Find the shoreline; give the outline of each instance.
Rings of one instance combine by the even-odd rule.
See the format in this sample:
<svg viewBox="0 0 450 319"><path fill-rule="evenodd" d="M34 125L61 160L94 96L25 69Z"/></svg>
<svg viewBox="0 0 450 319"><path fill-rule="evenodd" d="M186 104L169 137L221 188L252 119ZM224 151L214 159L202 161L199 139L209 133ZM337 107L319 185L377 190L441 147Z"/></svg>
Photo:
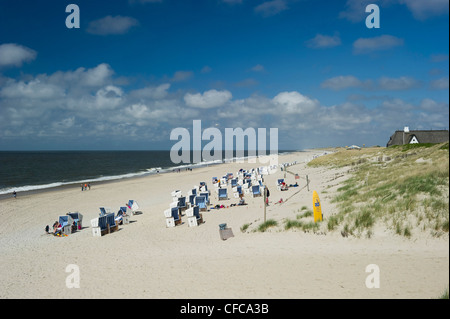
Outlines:
<svg viewBox="0 0 450 319"><path fill-rule="evenodd" d="M0 266L8 270L0 274L0 298L122 298L208 298L274 298L437 298L448 285L448 238L429 238L423 234L413 241L396 236L385 230L377 231L371 239L343 238L339 232L324 234L291 230L277 230L273 228L263 232L257 230L264 218L263 198L245 195L246 206L230 206L238 200L232 196L227 200L219 201L211 183L211 177L257 166L251 163L224 163L187 172L154 175L95 184L90 191L83 192L77 187L65 188L2 201L0 216L4 222L0 224ZM296 218L303 206L312 207L312 191L318 190L325 219L338 211L331 200L342 181L349 177L348 169L315 168L306 166L306 160L314 155L323 154L324 150L281 155L278 163L299 161L288 170L300 174L299 187L283 191L276 190L275 182L286 173L279 170L263 178L270 191L270 204L267 208L267 218L279 221ZM211 205L224 204L227 208L202 211L204 223L196 227L189 227L187 217L182 215L182 224L172 228L167 228L163 211L169 207L172 191L179 189L183 195L204 180L211 191ZM143 214L132 216L130 224L120 226L118 231L99 237L93 237L90 220L99 216L99 207L110 207L114 213L130 199L137 201ZM64 238L46 235L43 227L70 211L78 211L84 215L82 229ZM378 264L381 270L381 289L368 289L364 283L368 275L365 270L368 264ZM79 267L81 280L79 289L69 289L66 285L68 264ZM222 241L217 230L223 222L232 229L234 237ZM310 177L310 190L305 189L305 174ZM287 174L287 183L295 182L294 175ZM111 284L112 275L118 275L119 279ZM281 197L286 200L282 204L277 203ZM246 230L242 230L244 224L250 224Z"/></svg>
<svg viewBox="0 0 450 319"><path fill-rule="evenodd" d="M173 173L178 169L184 171L188 169L196 169L218 165L233 163L237 163L240 161L246 162L251 159L255 159L249 157L239 158L235 158L229 159L223 159L221 162L195 163L182 164L178 166L173 166L166 168L161 168L158 171L155 167L150 169L154 172L149 171L140 173L126 173L121 175L117 175L117 179L115 175L105 176L96 178L88 179L84 181L60 182L56 181L52 183L65 183L62 185L48 186L52 184L36 185L28 185L13 187L9 188L7 193L0 194L0 202L6 199L13 198L13 193L15 190L18 196L31 196L35 194L43 193L52 191L56 191L69 188L80 188L83 183L91 183L91 185L101 185L107 183L137 178L141 178L153 175L157 175L169 173ZM311 152L316 150L314 149L308 149L310 150L286 151L282 151L282 153L277 154L278 157L300 152ZM24 190L19 189L25 187L36 187L36 189ZM132 176L126 176L128 175L134 175ZM256 160L258 160L257 156Z"/></svg>
<svg viewBox="0 0 450 319"><path fill-rule="evenodd" d="M129 180L142 178L154 175L159 175L163 174L176 173L175 171L179 167L172 166L168 168L162 168L161 171L156 170L155 172L146 172L141 174L135 173L129 173L118 176L123 176L125 177L120 177L102 180L88 179L85 181L66 182L62 185L53 186L21 191L17 191L22 187L38 187L50 185L51 184L41 185L35 185L19 186L15 188L18 196L30 196L47 192L53 192L66 189L76 188L80 189L82 184L87 183L91 183L91 185L100 185L117 182L124 180ZM246 158L241 158L225 159L217 163L197 163L183 164L179 166L182 173L189 168L193 170L201 168L232 163L239 163L239 161L249 162L247 161L254 158L244 157ZM314 149L308 149L310 150L290 151L285 151L282 153L276 155L278 156L285 156L293 153L310 152L317 151ZM0 202L9 199L13 198L13 187L11 192L0 194ZM133 176L125 176L129 174L137 174ZM104 178L114 177L114 175L110 176L105 176Z"/></svg>

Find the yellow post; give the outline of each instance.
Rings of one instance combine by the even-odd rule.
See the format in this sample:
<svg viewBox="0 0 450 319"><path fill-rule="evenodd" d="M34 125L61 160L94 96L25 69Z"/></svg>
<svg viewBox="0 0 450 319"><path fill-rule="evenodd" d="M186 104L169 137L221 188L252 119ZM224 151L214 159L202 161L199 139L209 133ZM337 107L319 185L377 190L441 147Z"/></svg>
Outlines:
<svg viewBox="0 0 450 319"><path fill-rule="evenodd" d="M314 222L321 221L323 220L322 212L321 209L320 200L318 195L316 191L313 191L313 208L314 218Z"/></svg>

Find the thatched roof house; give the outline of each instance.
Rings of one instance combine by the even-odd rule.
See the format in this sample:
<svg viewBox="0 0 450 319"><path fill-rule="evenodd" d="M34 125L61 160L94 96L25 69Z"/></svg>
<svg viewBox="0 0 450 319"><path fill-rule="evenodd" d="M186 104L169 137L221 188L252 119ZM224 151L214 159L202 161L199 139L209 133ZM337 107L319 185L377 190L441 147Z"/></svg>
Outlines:
<svg viewBox="0 0 450 319"><path fill-rule="evenodd" d="M399 145L419 143L443 143L449 141L449 130L414 130L410 131L408 127L405 127L403 131L396 131L390 138L389 142L387 143L387 147L394 145Z"/></svg>

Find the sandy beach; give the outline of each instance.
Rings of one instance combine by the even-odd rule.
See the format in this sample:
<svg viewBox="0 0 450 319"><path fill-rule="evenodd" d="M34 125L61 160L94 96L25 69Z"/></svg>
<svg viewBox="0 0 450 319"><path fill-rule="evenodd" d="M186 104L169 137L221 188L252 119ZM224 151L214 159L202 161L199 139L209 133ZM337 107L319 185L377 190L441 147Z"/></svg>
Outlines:
<svg viewBox="0 0 450 319"><path fill-rule="evenodd" d="M289 299L318 298L438 298L449 286L449 235L436 239L425 233L409 239L380 228L371 238L343 238L339 232L316 233L275 228L262 232L253 231L264 221L263 198L244 196L248 205L209 210L203 213L204 223L196 227L189 227L186 216L182 217L183 224L172 228L167 228L163 211L169 207L172 191L181 190L183 195L204 180L211 191L211 204L219 204L211 181L212 177L237 172L240 168L249 169L259 165L251 163L227 163L187 171L148 176L95 185L88 191L81 192L77 186L29 195L19 193L17 198L4 199L0 203L0 268L0 298L203 298L285 298ZM266 208L267 219L281 220L294 216L303 205L312 209L312 194L315 189L321 198L324 219L337 212L331 200L341 182L349 176L348 168L332 169L307 167L305 161L325 151L311 150L280 156L279 163L298 161L288 170L301 176L297 181L291 173L286 175L287 184L298 182L300 186L281 192L275 188L276 179L285 177L283 170L264 177L264 184L270 188L270 205ZM115 212L130 199L138 201L142 214L132 216L130 224L121 226L119 231L99 237L93 237L90 220L99 216L99 207L109 207ZM58 216L77 211L84 215L83 229L65 237L57 237L44 233L45 225L51 226ZM376 264L380 271L380 288L366 287L366 266ZM68 265L75 265L79 268L80 288L68 288L66 282ZM218 225L223 223L232 229L234 236L224 241L220 239ZM239 201L232 196L228 200L219 202L228 206ZM250 225L244 233L240 229L245 223ZM307 174L310 182L309 191L305 186Z"/></svg>

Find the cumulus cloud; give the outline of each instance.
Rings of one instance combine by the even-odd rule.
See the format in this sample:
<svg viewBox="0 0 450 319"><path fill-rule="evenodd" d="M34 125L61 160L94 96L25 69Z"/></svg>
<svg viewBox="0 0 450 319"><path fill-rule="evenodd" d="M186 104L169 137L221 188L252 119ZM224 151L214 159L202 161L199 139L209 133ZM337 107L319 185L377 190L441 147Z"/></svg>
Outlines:
<svg viewBox="0 0 450 319"><path fill-rule="evenodd" d="M135 97L139 99L161 99L165 98L168 94L168 89L169 89L171 85L169 83L165 83L155 87L154 86L150 86L140 89L134 90L130 92L130 96Z"/></svg>
<svg viewBox="0 0 450 319"><path fill-rule="evenodd" d="M335 36L330 36L319 34L318 33L315 37L305 42L306 46L310 48L317 49L326 48L330 48L335 47L341 45L341 40L338 34L333 35Z"/></svg>
<svg viewBox="0 0 450 319"><path fill-rule="evenodd" d="M259 64L256 65L251 68L252 71L257 72L261 72L265 71L265 69L263 65Z"/></svg>
<svg viewBox="0 0 450 319"><path fill-rule="evenodd" d="M395 78L383 77L379 79L379 88L385 90L396 90L394 91L403 90L407 90L409 89L416 88L420 85L418 81L413 78L404 76L397 78Z"/></svg>
<svg viewBox="0 0 450 319"><path fill-rule="evenodd" d="M317 100L313 100L299 93L299 92L294 91L292 92L282 92L276 95L273 99L274 104L280 108L277 109L283 113L281 114L302 114L309 113L316 109L319 104Z"/></svg>
<svg viewBox="0 0 450 319"><path fill-rule="evenodd" d="M65 96L64 89L56 85L49 83L43 82L38 79L34 79L28 82L24 81L18 81L12 80L7 83L0 91L0 97L9 99L36 100L47 100L60 98Z"/></svg>
<svg viewBox="0 0 450 319"><path fill-rule="evenodd" d="M365 10L366 6L374 2L372 1L374 0L347 0L344 11L339 12L339 18L347 19L348 20L352 22L357 22L361 21L366 18L365 17L366 15Z"/></svg>
<svg viewBox="0 0 450 319"><path fill-rule="evenodd" d="M448 102L427 98L417 102L386 96L372 100L356 99L334 105L323 105L320 101L297 90L277 92L269 96L257 94L237 99L227 90L209 90L199 93L172 92L170 83L151 85L131 89L117 84L114 80L114 71L107 63L93 67L24 77L24 79L14 79L3 77L0 82L0 116L4 123L0 129L0 143L4 143L6 139L24 143L34 139L37 143L42 136L52 137L52 141L60 141L61 145L71 139L87 141L101 141L100 148L112 141L117 145L126 145L130 141L137 141L137 145L159 141L164 145L169 145L170 130L177 127L190 128L193 120L201 119L205 128L212 123L220 123L220 128L279 128L280 149L344 145L363 143L384 145L398 125L399 119L411 126L418 124L434 128L448 127ZM346 87L375 88L381 89L381 79L364 82L350 74L327 81L329 89L342 89ZM408 78L384 78L386 83L393 82L399 90L409 86Z"/></svg>
<svg viewBox="0 0 450 319"><path fill-rule="evenodd" d="M268 17L273 16L282 12L288 9L288 8L287 4L285 0L274 0L270 1L267 1L259 5L254 9L255 13L259 14L264 17Z"/></svg>
<svg viewBox="0 0 450 319"><path fill-rule="evenodd" d="M428 1L420 0L400 0L399 2L406 5L416 19L421 20L425 20L431 17L443 15L448 15L449 9L449 0L426 0Z"/></svg>
<svg viewBox="0 0 450 319"><path fill-rule="evenodd" d="M329 89L337 91L343 90L351 88L357 88L365 90L380 90L397 91L408 90L416 88L421 86L421 83L415 79L411 77L403 76L398 78L382 77L376 80L370 79L363 81L352 75L347 75L343 76L338 76L325 80L321 85L322 88Z"/></svg>
<svg viewBox="0 0 450 319"><path fill-rule="evenodd" d="M20 67L23 63L32 61L36 58L37 52L31 49L21 45L12 43L8 43L0 45L0 67L6 67L13 66Z"/></svg>
<svg viewBox="0 0 450 319"><path fill-rule="evenodd" d="M404 45L404 40L391 35L383 35L378 37L368 38L360 38L356 40L353 44L353 52L356 54L364 54L373 52L378 51L382 51L390 49L396 47Z"/></svg>
<svg viewBox="0 0 450 319"><path fill-rule="evenodd" d="M339 12L339 18L345 19L354 23L362 21L366 18L367 14L365 11L366 6L372 3L378 4L380 8L385 8L396 4L405 5L417 20L425 20L432 17L444 15L448 15L449 9L449 0L379 0L374 2L373 0L346 0L345 9Z"/></svg>
<svg viewBox="0 0 450 319"><path fill-rule="evenodd" d="M193 77L194 73L191 71L176 71L171 79L172 82L180 82L185 81Z"/></svg>
<svg viewBox="0 0 450 319"><path fill-rule="evenodd" d="M448 77L444 77L436 80L433 80L430 85L432 89L443 90L448 90L449 88L449 79Z"/></svg>
<svg viewBox="0 0 450 319"><path fill-rule="evenodd" d="M213 89L205 92L202 94L198 93L194 94L188 93L184 96L184 100L187 105L191 107L198 108L206 109L210 108L214 108L222 106L226 103L232 98L232 93L226 90L218 91Z"/></svg>
<svg viewBox="0 0 450 319"><path fill-rule="evenodd" d="M119 15L117 16L107 16L103 18L90 22L86 32L97 35L111 35L124 34L128 32L132 27L139 25L139 21L131 17L124 17Z"/></svg>
<svg viewBox="0 0 450 319"><path fill-rule="evenodd" d="M354 76L350 75L345 75L347 76L338 76L328 79L323 82L322 81L321 87L324 88L331 89L336 91L351 88L363 87L363 84L359 79Z"/></svg>

